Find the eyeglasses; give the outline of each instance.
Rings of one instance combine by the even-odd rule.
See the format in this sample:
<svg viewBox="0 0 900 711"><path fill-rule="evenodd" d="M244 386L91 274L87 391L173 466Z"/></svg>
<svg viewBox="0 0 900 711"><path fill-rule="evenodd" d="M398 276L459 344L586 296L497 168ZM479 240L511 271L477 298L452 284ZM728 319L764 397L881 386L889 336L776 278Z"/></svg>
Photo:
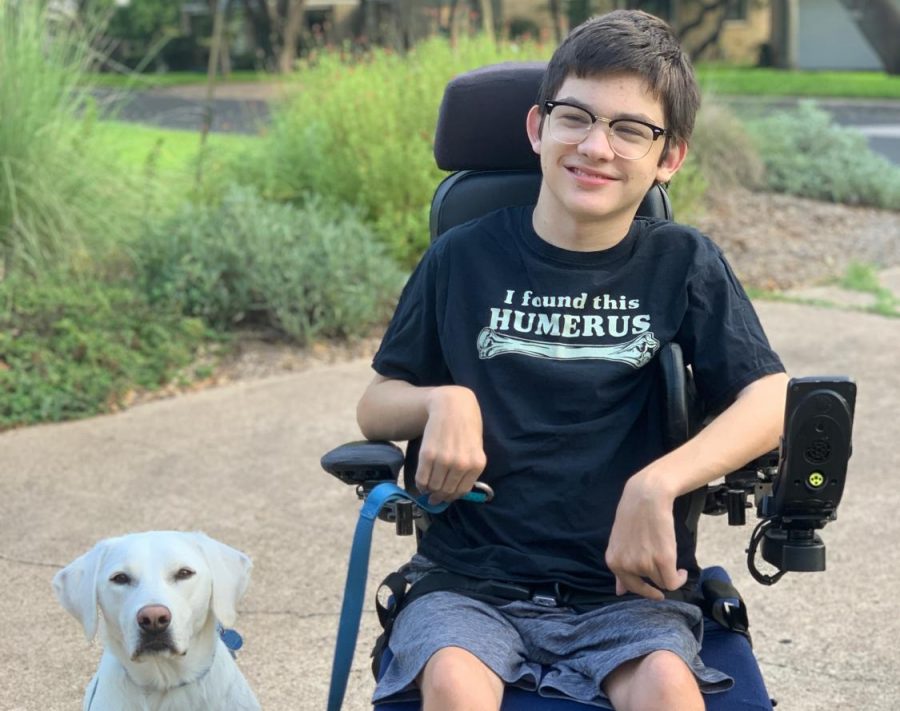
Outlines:
<svg viewBox="0 0 900 711"><path fill-rule="evenodd" d="M637 160L647 156L653 143L661 136L668 135L666 130L650 123L634 119L608 119L596 116L582 107L563 101L545 101L544 105L548 116L548 130L553 139L563 144L577 145L586 139L597 122L606 123L606 131L610 147L617 156L629 160Z"/></svg>

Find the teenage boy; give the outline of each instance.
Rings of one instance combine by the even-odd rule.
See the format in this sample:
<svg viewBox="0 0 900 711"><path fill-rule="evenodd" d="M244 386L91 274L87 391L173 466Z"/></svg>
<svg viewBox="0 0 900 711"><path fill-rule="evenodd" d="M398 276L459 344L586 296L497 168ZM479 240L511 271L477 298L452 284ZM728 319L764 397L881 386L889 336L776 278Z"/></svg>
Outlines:
<svg viewBox="0 0 900 711"><path fill-rule="evenodd" d="M577 27L554 53L525 126L534 151L540 155L543 178L536 206L504 209L449 231L430 248L408 283L373 365L377 375L357 406L360 428L369 439L404 440L422 437L415 483L435 501L455 501L479 479L494 488L496 498L486 505L458 500L429 527L405 573L413 583L443 570L489 594L439 590L419 597L401 610L389 642L394 655L375 692L377 701L420 687L424 709L497 710L507 683L614 709L702 710L702 693L724 690L733 682L698 659L702 614L686 600L698 573L692 538L681 521L679 498L775 447L781 430L786 377L741 286L713 242L689 227L634 216L650 186L670 181L684 161L700 96L691 65L665 22L642 12L615 11ZM680 343L705 403L721 414L695 438L669 454L663 449L659 373L653 356L669 341ZM530 600L503 599L509 584L535 593Z"/></svg>

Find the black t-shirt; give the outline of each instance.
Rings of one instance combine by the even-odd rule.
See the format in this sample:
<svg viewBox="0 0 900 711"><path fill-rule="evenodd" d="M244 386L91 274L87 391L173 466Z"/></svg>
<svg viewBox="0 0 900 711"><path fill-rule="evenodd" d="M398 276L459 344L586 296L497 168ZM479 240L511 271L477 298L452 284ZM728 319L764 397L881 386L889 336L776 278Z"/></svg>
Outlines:
<svg viewBox="0 0 900 711"><path fill-rule="evenodd" d="M557 581L611 593L615 582L603 557L619 499L628 477L664 453L661 413L661 376L655 357L663 343L677 341L693 371L700 395L711 409L727 405L742 388L764 375L783 371L782 363L770 347L749 300L716 245L695 230L671 222L637 218L622 243L600 252L573 252L550 245L532 227L533 207L504 209L446 232L427 252L408 283L372 366L379 374L420 386L458 384L474 390L482 412L487 466L480 479L494 487L496 498L488 504L456 502L433 522L420 543L420 552L449 570L476 577L533 582ZM677 525L679 567L696 570L693 536Z"/></svg>

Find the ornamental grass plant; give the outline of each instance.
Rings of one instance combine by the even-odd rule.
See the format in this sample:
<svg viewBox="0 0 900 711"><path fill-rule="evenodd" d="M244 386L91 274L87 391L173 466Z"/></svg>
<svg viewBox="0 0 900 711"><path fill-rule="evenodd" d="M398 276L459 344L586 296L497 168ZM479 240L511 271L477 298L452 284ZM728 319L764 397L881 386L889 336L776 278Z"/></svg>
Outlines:
<svg viewBox="0 0 900 711"><path fill-rule="evenodd" d="M91 31L58 9L64 5L36 0L0 0L0 255L4 275L23 270L36 276L61 266L83 267L92 261L92 256L113 248L118 236L134 228L147 206L135 197L146 196L134 176L121 168L94 134L96 115L90 95L83 87L83 77L94 61L90 48Z"/></svg>

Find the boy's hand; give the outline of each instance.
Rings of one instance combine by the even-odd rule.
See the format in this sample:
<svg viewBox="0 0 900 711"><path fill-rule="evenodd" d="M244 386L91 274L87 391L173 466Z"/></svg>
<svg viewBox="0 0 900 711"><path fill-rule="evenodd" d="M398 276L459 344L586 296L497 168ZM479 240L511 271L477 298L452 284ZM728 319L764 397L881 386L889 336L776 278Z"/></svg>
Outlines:
<svg viewBox="0 0 900 711"><path fill-rule="evenodd" d="M428 404L428 417L423 434L415 480L420 491L431 494L428 502L432 504L455 500L469 491L486 466L486 458L483 448L483 434L481 412L474 393L467 388L459 386L445 386L434 388L430 394Z"/></svg>
<svg viewBox="0 0 900 711"><path fill-rule="evenodd" d="M687 583L687 571L676 567L677 549L674 526L673 510L674 496L653 483L651 475L645 470L635 475L627 482L618 506L606 554L607 565L616 576L616 595L622 595L629 591L650 599L659 600L665 599L662 590L675 590Z"/></svg>

